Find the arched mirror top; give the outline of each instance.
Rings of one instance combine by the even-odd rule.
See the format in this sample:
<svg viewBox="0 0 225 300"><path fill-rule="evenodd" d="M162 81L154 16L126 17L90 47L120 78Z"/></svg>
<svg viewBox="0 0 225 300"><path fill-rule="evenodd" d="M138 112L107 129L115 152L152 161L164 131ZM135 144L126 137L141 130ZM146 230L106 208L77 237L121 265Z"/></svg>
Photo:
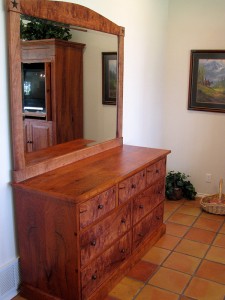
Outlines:
<svg viewBox="0 0 225 300"><path fill-rule="evenodd" d="M116 24L94 11L86 7L76 4L66 2L45 0L6 0L8 9L8 34L9 56L10 92L11 108L12 138L14 173L14 181L21 181L26 179L76 161L81 159L121 145L122 143L122 108L123 86L123 71L124 37L124 28ZM20 14L67 24L72 27L80 27L84 29L89 29L117 36L118 40L117 63L117 105L116 138L111 140L90 146L80 141L77 143L67 143L61 144L37 151L28 155L24 151L24 137L23 133L24 129L22 113L21 67Z"/></svg>
<svg viewBox="0 0 225 300"><path fill-rule="evenodd" d="M119 26L103 16L92 10L84 6L68 2L41 0L15 0L13 1L9 1L9 10L23 14L58 22L74 26L76 26L94 30L108 33L116 35L120 35L124 36L124 27Z"/></svg>

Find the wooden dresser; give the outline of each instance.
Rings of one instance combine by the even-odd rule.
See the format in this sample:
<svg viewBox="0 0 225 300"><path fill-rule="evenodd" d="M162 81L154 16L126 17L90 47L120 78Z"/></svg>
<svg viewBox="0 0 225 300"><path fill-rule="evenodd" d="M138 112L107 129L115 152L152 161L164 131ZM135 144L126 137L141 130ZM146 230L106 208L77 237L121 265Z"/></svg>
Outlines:
<svg viewBox="0 0 225 300"><path fill-rule="evenodd" d="M165 231L163 220L164 192L166 168L166 156L171 151L123 145L35 177L22 182L13 184L15 203L22 283L22 295L29 299L62 299L66 300L85 299L103 299L110 290L159 238Z"/></svg>

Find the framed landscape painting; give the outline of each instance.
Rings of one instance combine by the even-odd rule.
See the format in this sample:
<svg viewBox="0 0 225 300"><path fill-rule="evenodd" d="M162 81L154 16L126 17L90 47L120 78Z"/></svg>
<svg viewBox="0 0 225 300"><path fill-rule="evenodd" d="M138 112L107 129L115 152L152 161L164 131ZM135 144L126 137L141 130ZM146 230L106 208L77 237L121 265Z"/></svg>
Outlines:
<svg viewBox="0 0 225 300"><path fill-rule="evenodd" d="M216 112L225 112L225 50L192 50L191 53L190 70L189 89L188 110L196 110Z"/></svg>
<svg viewBox="0 0 225 300"><path fill-rule="evenodd" d="M102 55L102 104L111 105L116 105L117 87L117 53L115 52L103 52Z"/></svg>

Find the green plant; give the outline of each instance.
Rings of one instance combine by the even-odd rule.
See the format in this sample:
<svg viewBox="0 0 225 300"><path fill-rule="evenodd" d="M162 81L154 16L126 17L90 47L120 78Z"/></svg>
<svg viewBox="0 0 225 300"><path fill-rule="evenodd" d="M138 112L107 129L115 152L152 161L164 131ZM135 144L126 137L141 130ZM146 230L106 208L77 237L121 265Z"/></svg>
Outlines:
<svg viewBox="0 0 225 300"><path fill-rule="evenodd" d="M72 35L69 28L63 27L63 24L59 23L28 16L23 16L22 14L20 22L20 27L21 39L26 40L30 40L49 39L53 38L57 39L68 40L72 38Z"/></svg>
<svg viewBox="0 0 225 300"><path fill-rule="evenodd" d="M182 197L192 200L195 199L196 194L197 194L193 185L188 179L190 176L180 172L171 171L167 173L166 180L166 185L165 189L166 197L169 199L178 199ZM179 197L178 194L178 190L180 193Z"/></svg>

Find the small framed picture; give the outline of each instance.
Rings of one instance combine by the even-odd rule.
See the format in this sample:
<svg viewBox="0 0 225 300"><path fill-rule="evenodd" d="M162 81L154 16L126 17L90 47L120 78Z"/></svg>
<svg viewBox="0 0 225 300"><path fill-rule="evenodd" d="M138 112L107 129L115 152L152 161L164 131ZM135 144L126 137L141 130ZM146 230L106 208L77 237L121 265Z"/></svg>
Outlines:
<svg viewBox="0 0 225 300"><path fill-rule="evenodd" d="M109 105L116 105L117 91L117 53L115 52L103 52L102 55L102 104Z"/></svg>
<svg viewBox="0 0 225 300"><path fill-rule="evenodd" d="M213 112L225 112L225 50L192 50L191 53L190 70L189 89L188 110L197 110Z"/></svg>

